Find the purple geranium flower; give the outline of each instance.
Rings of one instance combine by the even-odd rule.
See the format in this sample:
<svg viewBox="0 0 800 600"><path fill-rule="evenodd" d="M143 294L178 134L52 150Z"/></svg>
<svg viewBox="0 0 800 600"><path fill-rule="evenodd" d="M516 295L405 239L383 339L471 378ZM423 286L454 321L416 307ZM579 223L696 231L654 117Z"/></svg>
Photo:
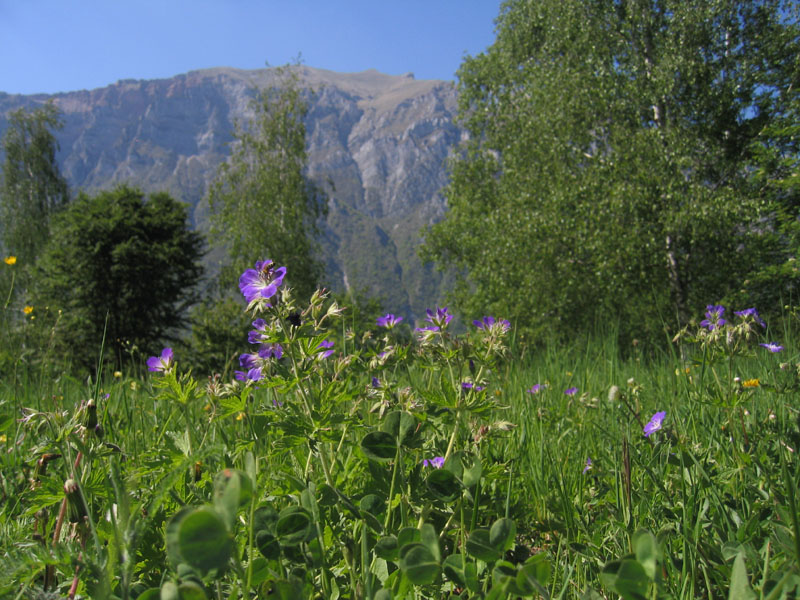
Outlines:
<svg viewBox="0 0 800 600"><path fill-rule="evenodd" d="M711 331L724 325L727 321L722 316L725 311L725 307L718 305L707 305L707 309L705 313L706 319L700 322L700 327L705 327L710 331Z"/></svg>
<svg viewBox="0 0 800 600"><path fill-rule="evenodd" d="M571 387L567 389L564 392L565 395L570 395L570 396L575 394L578 392L578 388L576 387Z"/></svg>
<svg viewBox="0 0 800 600"><path fill-rule="evenodd" d="M468 390L473 389L477 392L483 391L486 387L478 385L471 383L473 382L462 382L461 386L463 390Z"/></svg>
<svg viewBox="0 0 800 600"><path fill-rule="evenodd" d="M538 393L538 392L547 387L547 384L544 384L538 383L534 385L529 389L525 391L527 391L527 393L534 394Z"/></svg>
<svg viewBox="0 0 800 600"><path fill-rule="evenodd" d="M653 433L661 429L662 427L662 423L666 415L666 411L659 411L654 414L651 418L649 422L644 426L643 430L645 437L649 437Z"/></svg>
<svg viewBox="0 0 800 600"><path fill-rule="evenodd" d="M239 358L239 363L241 367L246 369L250 369L258 365L259 357L258 353L242 353Z"/></svg>
<svg viewBox="0 0 800 600"><path fill-rule="evenodd" d="M258 356L263 359L275 358L276 360L282 357L283 350L281 345L276 343L268 343L261 346L258 351Z"/></svg>
<svg viewBox="0 0 800 600"><path fill-rule="evenodd" d="M248 303L261 298L268 299L276 294L279 286L281 285L286 272L286 267L274 268L274 261L268 260L256 262L254 269L248 269L240 276L239 283L240 289Z"/></svg>
<svg viewBox="0 0 800 600"><path fill-rule="evenodd" d="M250 368L246 373L241 371L235 371L234 374L235 379L242 381L258 381L263 378L263 373L261 367L255 366L257 367Z"/></svg>
<svg viewBox="0 0 800 600"><path fill-rule="evenodd" d="M453 315L449 313L447 307L441 308L437 307L435 311L427 308L426 313L427 315L426 320L430 322L434 326L440 329L446 327L448 323L453 319Z"/></svg>
<svg viewBox="0 0 800 600"><path fill-rule="evenodd" d="M261 343L264 339L266 332L266 321L263 319L256 319L252 324L255 329L250 331L248 334L248 342L252 344L256 344Z"/></svg>
<svg viewBox="0 0 800 600"><path fill-rule="evenodd" d="M782 351L784 347L774 342L768 343L760 343L759 345L769 350L770 352L775 353Z"/></svg>
<svg viewBox="0 0 800 600"><path fill-rule="evenodd" d="M423 460L423 465L427 467L430 466L438 469L443 467L445 462L444 457L438 456L429 460L427 459Z"/></svg>
<svg viewBox="0 0 800 600"><path fill-rule="evenodd" d="M584 474L588 472L592 467L592 462L591 458L587 457L586 462L584 468L582 472Z"/></svg>
<svg viewBox="0 0 800 600"><path fill-rule="evenodd" d="M766 323L760 316L755 308L749 308L739 311L735 311L734 314L744 319L748 317L752 317L755 322L759 324L762 328L766 328Z"/></svg>
<svg viewBox="0 0 800 600"><path fill-rule="evenodd" d="M377 325L389 329L391 329L402 321L403 321L403 317L396 316L390 313L383 316L377 318Z"/></svg>
<svg viewBox="0 0 800 600"><path fill-rule="evenodd" d="M499 330L503 333L505 333L509 331L511 327L510 322L504 319L498 321L492 316L484 316L482 320L474 320L473 323L476 327L485 331L490 331L496 325Z"/></svg>
<svg viewBox="0 0 800 600"><path fill-rule="evenodd" d="M171 369L173 362L173 350L167 347L163 349L160 356L153 356L147 359L146 363L149 371L155 372L159 371L166 372Z"/></svg>
<svg viewBox="0 0 800 600"><path fill-rule="evenodd" d="M333 354L334 350L333 351L334 341L324 340L316 347L321 351L318 353L318 357L322 359L327 358Z"/></svg>

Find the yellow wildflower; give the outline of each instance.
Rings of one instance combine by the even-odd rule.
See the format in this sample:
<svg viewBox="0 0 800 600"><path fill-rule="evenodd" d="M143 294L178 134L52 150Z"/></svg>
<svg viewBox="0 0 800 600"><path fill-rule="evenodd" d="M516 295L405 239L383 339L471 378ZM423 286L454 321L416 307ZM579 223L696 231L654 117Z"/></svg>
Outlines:
<svg viewBox="0 0 800 600"><path fill-rule="evenodd" d="M32 306L26 305L23 309L23 313L26 315L28 315L32 313L34 309Z"/></svg>
<svg viewBox="0 0 800 600"><path fill-rule="evenodd" d="M240 411L236 417L236 420L239 421L243 420L245 417L245 413Z"/></svg>
<svg viewBox="0 0 800 600"><path fill-rule="evenodd" d="M1 434L3 435L0 435L0 443L6 443L7 441L7 437L5 434Z"/></svg>
<svg viewBox="0 0 800 600"><path fill-rule="evenodd" d="M130 386L131 390L136 391L138 386L136 381L131 381Z"/></svg>
<svg viewBox="0 0 800 600"><path fill-rule="evenodd" d="M12 266L17 263L17 258L14 256L9 256L4 259L4 262L8 265Z"/></svg>
<svg viewBox="0 0 800 600"><path fill-rule="evenodd" d="M755 378L747 380L746 380L742 382L743 387L748 388L752 388L759 387L760 384L759 379Z"/></svg>
<svg viewBox="0 0 800 600"><path fill-rule="evenodd" d="M120 371L116 371L113 373L113 377L117 379L123 378L122 377L122 372Z"/></svg>

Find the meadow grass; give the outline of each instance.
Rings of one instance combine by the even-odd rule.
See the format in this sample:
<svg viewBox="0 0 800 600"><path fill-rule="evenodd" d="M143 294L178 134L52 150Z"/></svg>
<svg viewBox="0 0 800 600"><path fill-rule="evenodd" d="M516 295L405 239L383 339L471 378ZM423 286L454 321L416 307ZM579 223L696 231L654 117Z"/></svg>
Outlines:
<svg viewBox="0 0 800 600"><path fill-rule="evenodd" d="M100 382L48 377L28 380L25 373L0 385L1 485L0 532L4 562L0 583L1 597L234 598L244 597L411 598L621 597L626 598L794 598L800 593L798 517L797 506L800 366L794 345L770 353L758 323L744 318L715 330L696 326L662 354L645 358L633 350L624 360L611 335L572 347L549 345L535 350L507 347L509 332L499 323L450 336L444 316L409 345L398 343L391 328L365 337L348 333L336 339L338 307L320 296L302 311L302 325L287 324L296 307L288 294L278 308L267 309L262 341L282 345L282 355L260 362L264 377L239 381L195 380L176 357L157 372L106 374ZM334 338L333 355L323 356ZM650 421L663 410L663 421Z"/></svg>

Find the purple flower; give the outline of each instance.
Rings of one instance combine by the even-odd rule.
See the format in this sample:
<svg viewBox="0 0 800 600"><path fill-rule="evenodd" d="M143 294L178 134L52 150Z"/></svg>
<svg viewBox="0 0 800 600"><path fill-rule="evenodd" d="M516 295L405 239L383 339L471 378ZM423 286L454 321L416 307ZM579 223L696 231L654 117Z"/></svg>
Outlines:
<svg viewBox="0 0 800 600"><path fill-rule="evenodd" d="M392 329L394 327L402 321L403 321L403 317L398 317L393 314L389 313L382 317L377 317L377 325L388 329Z"/></svg>
<svg viewBox="0 0 800 600"><path fill-rule="evenodd" d="M473 389L477 392L483 391L486 387L478 385L471 383L473 382L462 382L461 386L463 390L468 390Z"/></svg>
<svg viewBox="0 0 800 600"><path fill-rule="evenodd" d="M263 378L263 373L261 367L255 366L257 367L250 368L246 373L241 371L235 371L234 374L235 379L242 381L258 381Z"/></svg>
<svg viewBox="0 0 800 600"><path fill-rule="evenodd" d="M488 332L497 326L501 333L505 333L509 331L511 327L510 322L504 319L498 321L492 316L484 316L482 320L474 320L473 324L478 328Z"/></svg>
<svg viewBox="0 0 800 600"><path fill-rule="evenodd" d="M769 350L770 352L775 353L782 351L784 347L774 342L768 343L760 343L759 345Z"/></svg>
<svg viewBox="0 0 800 600"><path fill-rule="evenodd" d="M259 361L259 357L258 353L242 353L239 358L239 363L242 368L249 369L253 368L257 366Z"/></svg>
<svg viewBox="0 0 800 600"><path fill-rule="evenodd" d="M380 380L376 377L372 377L372 387L377 389L381 387L380 382Z"/></svg>
<svg viewBox="0 0 800 600"><path fill-rule="evenodd" d="M525 391L528 393L533 394L539 393L538 392L547 387L547 384L544 384L538 383L534 385L529 389Z"/></svg>
<svg viewBox="0 0 800 600"><path fill-rule="evenodd" d="M708 305L705 313L706 319L700 322L700 327L705 327L710 331L711 331L724 325L727 321L722 316L726 309L720 305Z"/></svg>
<svg viewBox="0 0 800 600"><path fill-rule="evenodd" d="M268 299L276 294L279 286L281 285L286 272L286 267L274 268L274 262L270 260L256 262L254 269L248 269L240 276L239 283L239 287L245 298L248 303L261 298Z"/></svg>
<svg viewBox="0 0 800 600"><path fill-rule="evenodd" d="M443 467L445 462L444 457L438 456L429 460L427 459L423 460L423 465L427 467L430 466L438 469Z"/></svg>
<svg viewBox="0 0 800 600"><path fill-rule="evenodd" d="M741 311L735 311L734 314L744 319L748 317L752 317L755 322L762 326L762 328L766 328L766 324L760 316L755 308L749 308Z"/></svg>
<svg viewBox="0 0 800 600"><path fill-rule="evenodd" d="M666 411L659 411L654 414L651 418L649 422L644 426L643 431L645 437L649 437L652 433L661 429L662 427L662 423L666 415Z"/></svg>
<svg viewBox="0 0 800 600"><path fill-rule="evenodd" d="M266 332L266 323L264 319L256 319L252 324L255 329L250 331L248 334L248 343L254 344L261 343L264 339Z"/></svg>
<svg viewBox="0 0 800 600"><path fill-rule="evenodd" d="M163 349L160 356L153 356L147 359L146 363L149 371L154 372L160 371L165 373L171 369L173 362L173 350L167 347Z"/></svg>
<svg viewBox="0 0 800 600"><path fill-rule="evenodd" d="M593 465L591 458L587 457L585 465L583 470L582 473L585 474L592 468L592 463Z"/></svg>
<svg viewBox="0 0 800 600"><path fill-rule="evenodd" d="M321 359L327 358L333 354L334 350L333 351L334 341L324 340L316 347L320 350L317 356Z"/></svg>
<svg viewBox="0 0 800 600"><path fill-rule="evenodd" d="M277 360L282 357L283 350L281 345L276 343L268 343L261 346L258 351L258 356L263 359L275 358Z"/></svg>
<svg viewBox="0 0 800 600"><path fill-rule="evenodd" d="M426 313L427 315L426 320L430 322L435 328L440 329L445 328L452 319L453 315L449 313L447 307L441 308L437 307L435 311L427 308Z"/></svg>
<svg viewBox="0 0 800 600"><path fill-rule="evenodd" d="M564 394L570 396L575 394L578 392L578 388L576 387L570 387L564 391Z"/></svg>

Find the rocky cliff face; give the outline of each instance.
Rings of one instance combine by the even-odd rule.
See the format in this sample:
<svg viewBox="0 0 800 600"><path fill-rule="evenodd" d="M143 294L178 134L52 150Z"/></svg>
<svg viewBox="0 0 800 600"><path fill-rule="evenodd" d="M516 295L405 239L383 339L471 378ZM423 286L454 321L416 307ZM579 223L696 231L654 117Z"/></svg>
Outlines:
<svg viewBox="0 0 800 600"><path fill-rule="evenodd" d="M441 277L416 259L420 227L441 218L445 206L440 192L446 181L446 157L462 134L453 122L457 99L452 83L437 81L417 81L411 76L390 76L371 71L347 75L298 66L303 86L312 91L306 125L310 176L329 196L329 212L322 242L327 268L327 283L337 289L361 290L383 297L388 309L417 316L441 294ZM192 72L165 80L139 81L126 80L97 90L30 96L0 94L0 135L6 129L8 112L20 107L32 107L52 99L62 111L65 125L57 135L60 145L59 162L72 188L94 192L126 181L147 191L166 190L191 206L195 226L202 228L207 218L206 191L220 163L227 158L235 121L246 122L252 115L249 104L257 89L273 84L275 75L271 69L251 71L219 68Z"/></svg>

